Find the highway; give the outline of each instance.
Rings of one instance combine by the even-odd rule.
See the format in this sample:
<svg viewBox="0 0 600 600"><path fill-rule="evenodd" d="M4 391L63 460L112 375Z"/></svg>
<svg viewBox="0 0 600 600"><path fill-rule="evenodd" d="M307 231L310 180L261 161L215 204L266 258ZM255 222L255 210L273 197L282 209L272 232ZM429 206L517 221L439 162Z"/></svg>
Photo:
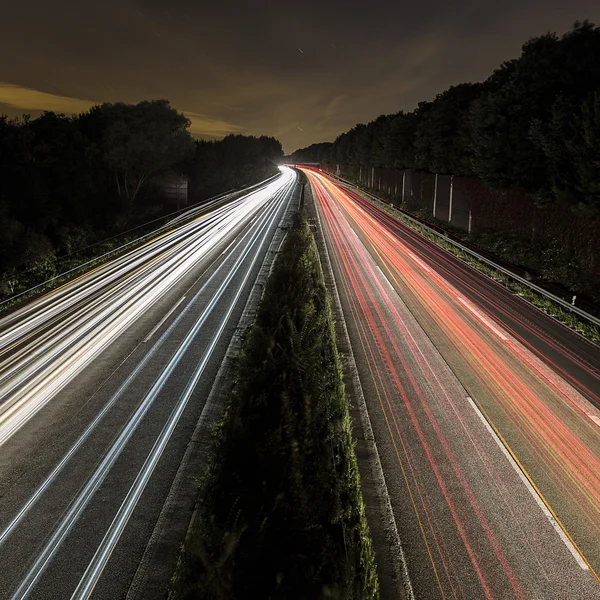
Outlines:
<svg viewBox="0 0 600 600"><path fill-rule="evenodd" d="M600 352L593 346L399 222L359 194L317 170L306 169L322 226L396 521L416 599L600 599L600 433Z"/></svg>
<svg viewBox="0 0 600 600"><path fill-rule="evenodd" d="M0 598L71 599L125 597L218 370L269 247L296 188L296 173L283 167L280 176L155 238L19 309L0 321Z"/></svg>

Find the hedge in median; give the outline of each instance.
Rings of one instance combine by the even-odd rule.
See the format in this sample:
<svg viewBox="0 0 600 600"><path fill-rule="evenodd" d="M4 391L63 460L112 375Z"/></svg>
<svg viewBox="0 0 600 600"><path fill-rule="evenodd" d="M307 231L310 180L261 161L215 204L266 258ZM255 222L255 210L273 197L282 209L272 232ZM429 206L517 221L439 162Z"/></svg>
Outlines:
<svg viewBox="0 0 600 600"><path fill-rule="evenodd" d="M324 283L315 242L305 218L298 215L269 277L254 327L249 331L235 367L235 381L229 393L227 411L215 437L212 461L202 480L196 525L187 540L173 595L182 599L301 599L334 598L348 600L380 597L372 547L365 516L348 412L335 340L330 302Z"/></svg>

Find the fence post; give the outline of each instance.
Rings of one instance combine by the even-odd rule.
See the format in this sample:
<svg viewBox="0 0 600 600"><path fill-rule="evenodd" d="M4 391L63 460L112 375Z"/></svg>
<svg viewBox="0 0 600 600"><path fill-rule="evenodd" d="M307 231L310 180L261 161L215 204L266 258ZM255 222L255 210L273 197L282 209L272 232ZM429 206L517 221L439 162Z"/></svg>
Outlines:
<svg viewBox="0 0 600 600"><path fill-rule="evenodd" d="M437 197L438 179L438 175L436 172L435 177L434 189L433 208L433 218L436 218L436 211Z"/></svg>
<svg viewBox="0 0 600 600"><path fill-rule="evenodd" d="M472 224L472 199L470 195L469 197L469 206L468 225L468 234L471 234Z"/></svg>
<svg viewBox="0 0 600 600"><path fill-rule="evenodd" d="M406 171L405 169L403 170L402 181L401 201L401 205L402 203L404 206L405 200L405 183L406 175Z"/></svg>
<svg viewBox="0 0 600 600"><path fill-rule="evenodd" d="M452 223L453 198L453 181L454 177L452 174L450 177L450 181L449 202L449 212L448 223Z"/></svg>

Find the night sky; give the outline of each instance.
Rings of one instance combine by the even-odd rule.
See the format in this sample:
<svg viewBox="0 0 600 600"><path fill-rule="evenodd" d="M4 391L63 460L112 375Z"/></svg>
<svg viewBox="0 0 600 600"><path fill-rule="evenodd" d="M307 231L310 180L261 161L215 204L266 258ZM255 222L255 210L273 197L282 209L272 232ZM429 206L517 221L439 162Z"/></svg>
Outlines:
<svg viewBox="0 0 600 600"><path fill-rule="evenodd" d="M14 0L3 4L0 21L0 113L37 115L43 109L73 114L96 103L166 98L192 120L192 134L209 139L233 133L274 135L282 141L286 153L318 141L329 141L358 122L368 122L380 114L413 109L420 100L429 100L452 84L485 79L502 61L518 56L523 41L549 31L566 32L578 18L600 22L599 0L478 0L455 2L432 0L425 2L335 0L331 1L215 0L134 1L130 0L31 0L25 3Z"/></svg>

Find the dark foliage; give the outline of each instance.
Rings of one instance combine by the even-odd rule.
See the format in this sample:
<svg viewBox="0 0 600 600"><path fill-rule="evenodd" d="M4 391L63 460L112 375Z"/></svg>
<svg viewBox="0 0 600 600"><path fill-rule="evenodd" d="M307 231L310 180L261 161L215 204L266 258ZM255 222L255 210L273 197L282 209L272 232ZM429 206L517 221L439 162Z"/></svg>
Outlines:
<svg viewBox="0 0 600 600"><path fill-rule="evenodd" d="M331 598L343 600L378 598L378 588L372 549L365 518L329 305L315 244L305 219L290 231L268 282L254 326L246 340L237 366L236 383L228 398L228 408L213 450L212 466L200 487L201 500L194 532L187 541L176 594L177 598L215 600L268 598L285 600Z"/></svg>
<svg viewBox="0 0 600 600"><path fill-rule="evenodd" d="M331 142L324 142L313 144L305 148L296 150L294 153L285 158L286 162L298 164L309 163L319 163L325 160L326 154L332 144Z"/></svg>
<svg viewBox="0 0 600 600"><path fill-rule="evenodd" d="M165 200L159 181L166 176L190 174L192 178L190 200L197 201L247 183L254 183L276 172L274 164L283 157L280 143L272 138L260 137L230 136L221 142L193 142L189 132L189 120L170 106L166 99L130 105L120 103L99 105L75 117L48 112L33 120L26 116L21 119L10 119L0 114L0 281L0 298L31 287L72 266L72 253L167 212L172 208ZM93 248L87 252L85 259L95 256ZM104 244L97 254L111 249Z"/></svg>
<svg viewBox="0 0 600 600"><path fill-rule="evenodd" d="M521 189L536 193L540 201L562 202L579 210L600 211L600 39L600 28L585 20L561 37L551 33L532 39L523 45L521 57L503 64L483 83L457 85L440 94L432 102L423 102L412 112L383 115L366 125L359 124L337 138L320 159L319 152L309 153L306 148L303 157L314 161L371 167L403 168L481 178L489 188L500 190Z"/></svg>
<svg viewBox="0 0 600 600"><path fill-rule="evenodd" d="M281 143L274 138L265 136L256 137L231 134L219 141L196 141L195 154L186 169L190 182L190 197L194 202L223 191L255 183L277 173L277 165L283 161L283 153Z"/></svg>
<svg viewBox="0 0 600 600"><path fill-rule="evenodd" d="M192 141L187 130L189 123L185 117L170 107L166 100L131 104L103 104L73 118L47 111L34 120L26 116L19 120L0 116L0 227L3 233L0 239L0 295L7 295L51 277L66 264L60 260L78 249L117 232L132 222L139 222L162 209L160 196L153 194L150 185L151 178L181 170L181 164L190 150ZM134 201L143 197L143 203L138 202L133 213Z"/></svg>

